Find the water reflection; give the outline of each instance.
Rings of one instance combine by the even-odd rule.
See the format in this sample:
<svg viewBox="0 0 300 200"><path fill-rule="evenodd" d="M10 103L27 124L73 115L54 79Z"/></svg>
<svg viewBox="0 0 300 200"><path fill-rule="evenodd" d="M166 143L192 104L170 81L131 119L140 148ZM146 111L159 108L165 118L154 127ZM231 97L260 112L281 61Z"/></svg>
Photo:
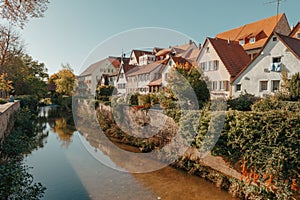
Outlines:
<svg viewBox="0 0 300 200"><path fill-rule="evenodd" d="M214 185L199 178L169 167L150 173L133 174L117 171L107 167L92 157L89 151L100 155L116 166L125 169L128 167L121 162L124 158L121 159L116 152L110 148L106 148L105 143L92 128L87 132L80 133L73 128L72 115L61 112L58 108L52 107L46 107L41 110L40 116L41 118L41 125L45 126L49 133L44 148L40 148L27 157L27 163L33 166L32 172L36 180L42 182L47 188L44 199L48 200L57 199L93 199L97 200L112 199L119 199L123 200L134 199L160 199L164 200L183 199L214 199L218 200L225 199L233 199L226 192L218 190ZM128 149L132 152L140 150L129 146L118 144L124 149ZM146 165L148 163L139 163Z"/></svg>

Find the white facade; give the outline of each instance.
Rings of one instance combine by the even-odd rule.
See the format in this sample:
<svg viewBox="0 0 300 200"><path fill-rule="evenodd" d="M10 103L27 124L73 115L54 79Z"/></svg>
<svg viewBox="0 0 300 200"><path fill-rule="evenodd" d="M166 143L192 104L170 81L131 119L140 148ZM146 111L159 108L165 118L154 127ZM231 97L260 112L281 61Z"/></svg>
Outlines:
<svg viewBox="0 0 300 200"><path fill-rule="evenodd" d="M142 72L137 71L137 73L131 74L128 75L128 81L126 89L128 93L134 92L145 93L149 93L149 86L148 86L150 82L159 78L160 77L160 73L159 72L161 68L164 65L160 64L153 69L153 70L143 73L143 69L139 70ZM148 66L144 66L140 68L145 68Z"/></svg>
<svg viewBox="0 0 300 200"><path fill-rule="evenodd" d="M148 54L146 54L139 57L139 65L146 65L152 63L156 61L156 56L154 55Z"/></svg>
<svg viewBox="0 0 300 200"><path fill-rule="evenodd" d="M263 97L267 95L271 95L279 89L281 83L281 79L282 75L281 72L284 68L288 73L289 77L293 74L300 72L300 61L274 33L260 53L234 81L233 84L233 92L232 90L233 97L238 97L242 92L246 92L252 94L259 97Z"/></svg>
<svg viewBox="0 0 300 200"><path fill-rule="evenodd" d="M123 67L121 67L118 75L116 85L118 93L123 94L127 93L126 92L126 86L127 84L126 75L125 75Z"/></svg>
<svg viewBox="0 0 300 200"><path fill-rule="evenodd" d="M203 73L208 79L208 85L210 92L212 100L213 99L221 97L224 98L229 98L230 96L230 85L229 83L231 76L215 50L209 40L206 40L206 41L203 47L200 52L199 56L197 60L198 65L202 69Z"/></svg>

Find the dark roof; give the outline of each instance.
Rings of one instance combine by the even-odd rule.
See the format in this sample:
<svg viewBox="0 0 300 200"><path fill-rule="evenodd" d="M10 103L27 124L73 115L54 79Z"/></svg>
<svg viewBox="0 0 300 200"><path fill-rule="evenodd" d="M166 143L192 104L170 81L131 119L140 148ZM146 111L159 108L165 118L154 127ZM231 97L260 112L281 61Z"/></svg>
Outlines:
<svg viewBox="0 0 300 200"><path fill-rule="evenodd" d="M153 55L154 54L150 51L140 50L132 50L132 54L136 54L135 55L137 59L141 56L145 55L145 54L149 55Z"/></svg>
<svg viewBox="0 0 300 200"><path fill-rule="evenodd" d="M215 39L211 38L207 38L207 39L212 45L222 61L225 66L231 77L235 77L250 61L251 60L249 56L238 42L234 41L230 41L222 39L216 38Z"/></svg>
<svg viewBox="0 0 300 200"><path fill-rule="evenodd" d="M278 33L274 33L285 45L299 60L300 58L300 39L295 38L288 36L283 35Z"/></svg>

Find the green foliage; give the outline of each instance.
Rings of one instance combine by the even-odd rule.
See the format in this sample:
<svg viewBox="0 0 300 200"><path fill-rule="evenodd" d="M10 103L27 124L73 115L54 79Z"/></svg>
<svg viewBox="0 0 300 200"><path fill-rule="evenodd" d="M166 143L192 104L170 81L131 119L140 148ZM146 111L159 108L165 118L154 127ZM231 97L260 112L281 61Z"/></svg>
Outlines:
<svg viewBox="0 0 300 200"><path fill-rule="evenodd" d="M15 125L11 133L6 137L4 142L0 147L1 156L0 165L0 194L1 198L6 199L40 199L43 195L45 188L39 183L34 183L32 175L28 173L28 167L22 164L23 155L29 153L43 144L41 142L46 135L42 133L43 127L38 123L37 118L29 109L21 109L21 110L16 117Z"/></svg>
<svg viewBox="0 0 300 200"><path fill-rule="evenodd" d="M12 160L7 161L7 162L0 164L0 193L1 199L29 199L34 200L41 199L46 188L41 185L41 183L35 183L34 184L32 175L28 173L29 168L23 165L18 161Z"/></svg>
<svg viewBox="0 0 300 200"><path fill-rule="evenodd" d="M54 83L56 87L56 92L61 95L64 95L71 96L75 87L76 77L72 70L69 66L62 65L62 68L64 68L57 73L56 73L50 76L48 83L51 84L53 84Z"/></svg>
<svg viewBox="0 0 300 200"><path fill-rule="evenodd" d="M115 87L111 85L103 85L98 87L97 92L96 99L101 100L99 101L105 102L110 101L110 97L116 93Z"/></svg>
<svg viewBox="0 0 300 200"><path fill-rule="evenodd" d="M4 104L8 102L6 101L8 100L0 98L0 104Z"/></svg>
<svg viewBox="0 0 300 200"><path fill-rule="evenodd" d="M37 112L37 108L39 103L39 99L34 95L19 95L21 96L17 96L16 100L20 100L21 109L22 108L27 108L32 112Z"/></svg>
<svg viewBox="0 0 300 200"><path fill-rule="evenodd" d="M198 107L200 110L209 99L210 98L210 94L208 88L204 79L203 78L201 73L194 67L186 65L177 65L173 68L172 68L169 74L167 82L168 82L167 88L166 92L167 91L170 93L176 93L176 98L181 101L186 101L192 103L196 103L195 100L197 100L198 105L189 105L189 107Z"/></svg>
<svg viewBox="0 0 300 200"><path fill-rule="evenodd" d="M138 100L138 98L139 94L137 93L135 93L131 95L129 100L129 104L132 106L136 106L139 105Z"/></svg>
<svg viewBox="0 0 300 200"><path fill-rule="evenodd" d="M139 105L143 106L147 104L151 104L151 101L150 94L146 94L142 95L139 95L138 98L138 105Z"/></svg>
<svg viewBox="0 0 300 200"><path fill-rule="evenodd" d="M48 78L47 70L44 63L39 63L38 61L34 61L31 57L27 55L17 56L10 62L6 68L8 75L9 79L13 82L14 89L16 95L34 95L40 98L44 98L47 94L47 87L45 82Z"/></svg>
<svg viewBox="0 0 300 200"><path fill-rule="evenodd" d="M253 104L254 103L260 99L251 94L245 93L246 94L242 94L238 97L237 98L228 100L227 105L228 103L228 108L233 110L246 111L250 111Z"/></svg>
<svg viewBox="0 0 300 200"><path fill-rule="evenodd" d="M229 111L227 114L224 129L217 144L213 150L213 154L225 157L233 165L237 163L244 164L246 168L242 171L245 176L251 174L258 174L257 178L261 184L260 186L268 190L274 186L278 188L275 193L277 198L282 199L286 196L290 197L292 193L293 180L299 184L300 180L299 175L299 169L300 163L299 154L300 114L278 110L266 112L249 112ZM250 180L255 181L251 175Z"/></svg>
<svg viewBox="0 0 300 200"><path fill-rule="evenodd" d="M291 100L298 101L296 100L300 100L300 74L299 72L295 74L294 74L291 79L290 82L290 86L289 90L290 92Z"/></svg>
<svg viewBox="0 0 300 200"><path fill-rule="evenodd" d="M4 73L0 74L0 97L2 97L6 98L8 93L14 89L12 85L12 81L8 80L8 75L7 73Z"/></svg>
<svg viewBox="0 0 300 200"><path fill-rule="evenodd" d="M260 99L262 100L258 101L252 105L252 110L255 111L266 112L272 110L279 110L295 112L300 112L300 102L286 101L279 100L277 97L267 97L269 98Z"/></svg>

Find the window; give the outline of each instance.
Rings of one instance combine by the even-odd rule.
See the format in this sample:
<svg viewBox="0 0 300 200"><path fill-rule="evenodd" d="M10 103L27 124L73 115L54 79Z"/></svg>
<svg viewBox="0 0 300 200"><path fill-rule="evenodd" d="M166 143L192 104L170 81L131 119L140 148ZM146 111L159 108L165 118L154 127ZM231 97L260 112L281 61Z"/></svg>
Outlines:
<svg viewBox="0 0 300 200"><path fill-rule="evenodd" d="M260 81L260 91L264 91L268 90L268 81Z"/></svg>
<svg viewBox="0 0 300 200"><path fill-rule="evenodd" d="M217 70L219 69L219 62L220 61L216 60L214 62L214 70L218 71Z"/></svg>
<svg viewBox="0 0 300 200"><path fill-rule="evenodd" d="M256 39L255 41L255 37L251 37L249 41L250 45L251 44L255 43Z"/></svg>
<svg viewBox="0 0 300 200"><path fill-rule="evenodd" d="M273 57L272 59L273 63L280 63L281 61L281 57Z"/></svg>
<svg viewBox="0 0 300 200"><path fill-rule="evenodd" d="M213 81L212 84L212 90L215 91L217 90L217 84L218 82L217 81Z"/></svg>
<svg viewBox="0 0 300 200"><path fill-rule="evenodd" d="M209 61L209 71L213 71L214 69L214 61Z"/></svg>
<svg viewBox="0 0 300 200"><path fill-rule="evenodd" d="M239 43L241 46L245 45L245 41L246 40L242 39L240 41L239 39Z"/></svg>
<svg viewBox="0 0 300 200"><path fill-rule="evenodd" d="M236 92L240 92L241 90L241 84L237 84L236 87Z"/></svg>
<svg viewBox="0 0 300 200"><path fill-rule="evenodd" d="M280 82L279 80L273 80L272 83L272 92L275 92L279 90Z"/></svg>
<svg viewBox="0 0 300 200"><path fill-rule="evenodd" d="M223 81L219 81L219 86L220 90L224 90L224 82Z"/></svg>
<svg viewBox="0 0 300 200"><path fill-rule="evenodd" d="M200 63L200 64L202 71L207 71L207 62L204 62Z"/></svg>
<svg viewBox="0 0 300 200"><path fill-rule="evenodd" d="M300 40L300 33L297 33L297 38L299 38Z"/></svg>
<svg viewBox="0 0 300 200"><path fill-rule="evenodd" d="M275 35L272 39L273 41L277 41L277 37Z"/></svg>
<svg viewBox="0 0 300 200"><path fill-rule="evenodd" d="M206 53L209 53L209 47L206 48Z"/></svg>
<svg viewBox="0 0 300 200"><path fill-rule="evenodd" d="M120 78L124 78L124 73L121 73L119 77Z"/></svg>

